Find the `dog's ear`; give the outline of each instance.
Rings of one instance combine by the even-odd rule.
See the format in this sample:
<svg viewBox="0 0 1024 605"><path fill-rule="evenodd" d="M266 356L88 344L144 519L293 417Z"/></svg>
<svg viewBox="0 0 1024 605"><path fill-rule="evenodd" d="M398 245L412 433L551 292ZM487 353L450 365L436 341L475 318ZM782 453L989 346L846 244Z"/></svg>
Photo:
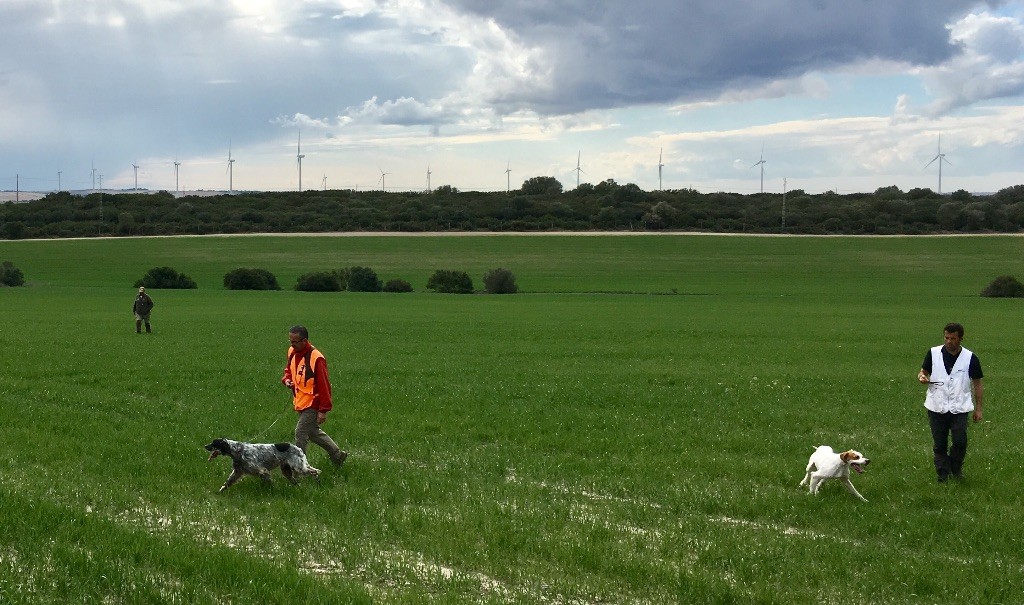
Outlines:
<svg viewBox="0 0 1024 605"><path fill-rule="evenodd" d="M857 457L856 453L852 450L844 451L840 456L842 462L846 463L853 459Z"/></svg>

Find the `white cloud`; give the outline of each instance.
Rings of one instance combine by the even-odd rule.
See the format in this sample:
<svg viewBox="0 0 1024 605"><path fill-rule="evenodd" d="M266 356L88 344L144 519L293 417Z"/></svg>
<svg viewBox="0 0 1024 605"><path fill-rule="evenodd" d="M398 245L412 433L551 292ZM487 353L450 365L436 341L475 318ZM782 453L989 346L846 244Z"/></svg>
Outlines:
<svg viewBox="0 0 1024 605"><path fill-rule="evenodd" d="M702 0L343 0L108 0L4 0L0 25L0 166L43 173L96 161L114 182L131 172L130 162L147 157L156 165L149 173L171 175L170 160L180 153L191 178L220 179L229 140L237 157L235 180L268 189L292 168L296 128L301 130L310 170L367 161L419 164L424 156L447 157L483 174L492 161L523 171L557 170L562 179L580 147L592 178L651 184L651 164L662 145L671 159L665 173L694 183L727 172L735 158L752 165L763 142L772 174L882 172L914 166L942 131L944 147L989 153L1002 166L1020 157L1019 127L1002 123L1024 92L1021 24L1017 18L977 9L1024 1L906 0L835 2L816 0L749 0L713 3ZM885 99L866 106L873 84L887 80ZM987 134L976 120L981 115L991 123ZM1004 99L1005 108L980 104ZM437 160L438 179L446 164Z"/></svg>
<svg viewBox="0 0 1024 605"><path fill-rule="evenodd" d="M968 15L950 26L950 39L962 48L963 52L941 65L922 70L922 75L930 91L937 99L929 105L929 112L934 115L945 113L979 101L1016 96L1024 92L1024 27L1015 19L982 13Z"/></svg>

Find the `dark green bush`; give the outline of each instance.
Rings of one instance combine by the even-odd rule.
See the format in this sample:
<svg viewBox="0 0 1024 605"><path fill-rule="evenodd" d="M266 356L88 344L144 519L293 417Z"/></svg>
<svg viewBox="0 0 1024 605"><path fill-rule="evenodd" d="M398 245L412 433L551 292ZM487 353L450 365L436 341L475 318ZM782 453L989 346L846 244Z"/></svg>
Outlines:
<svg viewBox="0 0 1024 605"><path fill-rule="evenodd" d="M483 277L485 291L490 294L513 294L518 292L514 274L510 271L502 268L488 270Z"/></svg>
<svg viewBox="0 0 1024 605"><path fill-rule="evenodd" d="M226 273L223 281L225 288L232 290L282 290L275 276L270 272L264 269L256 269L239 268Z"/></svg>
<svg viewBox="0 0 1024 605"><path fill-rule="evenodd" d="M331 272L311 272L301 275L298 279L294 289L300 291L325 292L335 292L343 290L336 274Z"/></svg>
<svg viewBox="0 0 1024 605"><path fill-rule="evenodd" d="M346 290L348 286L350 272L350 268L343 268L331 272L337 280L341 290Z"/></svg>
<svg viewBox="0 0 1024 605"><path fill-rule="evenodd" d="M469 294L473 292L473 286L471 278L465 271L443 270L437 270L428 280L426 288L441 293Z"/></svg>
<svg viewBox="0 0 1024 605"><path fill-rule="evenodd" d="M136 281L134 285L136 288L142 286L152 289L196 289L197 285L195 281L188 276L170 267L157 267L149 270L141 279Z"/></svg>
<svg viewBox="0 0 1024 605"><path fill-rule="evenodd" d="M996 278L980 292L982 297L997 297L1024 298L1024 285L1012 276L1004 275Z"/></svg>
<svg viewBox="0 0 1024 605"><path fill-rule="evenodd" d="M11 221L3 224L3 228L2 230L5 238L13 240L25 238L27 230L26 225L20 221Z"/></svg>
<svg viewBox="0 0 1024 605"><path fill-rule="evenodd" d="M15 267L11 261L4 261L0 270L0 284L13 287L22 286L24 283L24 276L21 270Z"/></svg>
<svg viewBox="0 0 1024 605"><path fill-rule="evenodd" d="M354 292L380 292L383 286L381 281L373 270L367 267L360 267L356 266L348 269L347 290Z"/></svg>
<svg viewBox="0 0 1024 605"><path fill-rule="evenodd" d="M395 292L397 293L412 292L414 287L408 282L401 279L391 279L383 287L383 292Z"/></svg>

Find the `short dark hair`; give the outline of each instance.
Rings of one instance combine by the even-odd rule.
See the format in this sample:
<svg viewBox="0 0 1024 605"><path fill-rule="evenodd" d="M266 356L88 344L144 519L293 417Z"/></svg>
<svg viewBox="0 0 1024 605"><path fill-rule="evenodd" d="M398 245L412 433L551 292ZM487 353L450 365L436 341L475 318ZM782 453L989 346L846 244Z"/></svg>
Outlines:
<svg viewBox="0 0 1024 605"><path fill-rule="evenodd" d="M304 339L304 340L308 339L308 333L307 328L301 325L296 325L289 328L289 333L298 335Z"/></svg>
<svg viewBox="0 0 1024 605"><path fill-rule="evenodd" d="M944 328L944 333L956 333L961 340L964 336L964 327L959 323L952 322L947 324Z"/></svg>

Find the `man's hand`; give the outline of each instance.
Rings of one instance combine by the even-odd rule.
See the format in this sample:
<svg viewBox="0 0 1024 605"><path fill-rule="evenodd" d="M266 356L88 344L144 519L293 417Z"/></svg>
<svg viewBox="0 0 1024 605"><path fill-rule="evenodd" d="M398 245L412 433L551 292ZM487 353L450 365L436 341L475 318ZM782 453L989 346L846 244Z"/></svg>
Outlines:
<svg viewBox="0 0 1024 605"><path fill-rule="evenodd" d="M928 384L930 381L930 376L926 374L923 370L920 370L917 377L919 382L923 384Z"/></svg>

